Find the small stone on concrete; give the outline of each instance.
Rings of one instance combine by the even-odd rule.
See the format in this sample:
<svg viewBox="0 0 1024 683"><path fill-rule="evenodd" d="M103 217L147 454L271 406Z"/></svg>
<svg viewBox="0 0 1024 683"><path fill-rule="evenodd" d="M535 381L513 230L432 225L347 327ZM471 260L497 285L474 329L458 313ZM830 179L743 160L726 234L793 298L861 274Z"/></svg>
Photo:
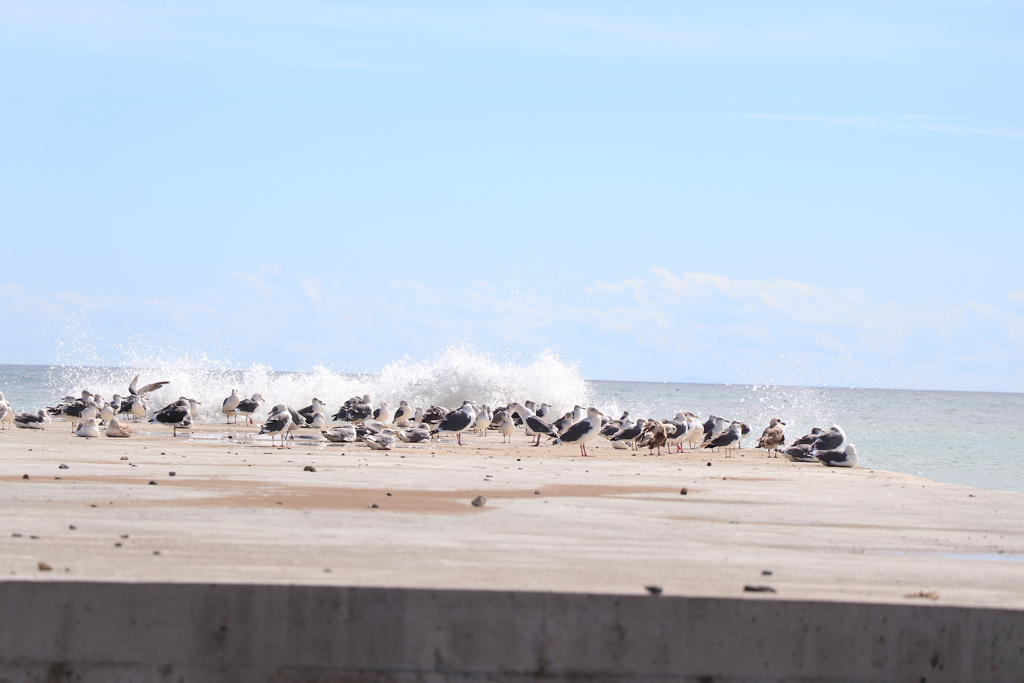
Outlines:
<svg viewBox="0 0 1024 683"><path fill-rule="evenodd" d="M52 571L52 567L48 564L44 562L39 562L37 566L39 571Z"/></svg>
<svg viewBox="0 0 1024 683"><path fill-rule="evenodd" d="M684 487L680 490L680 494L686 496L684 495L688 495L688 489L685 487Z"/></svg>
<svg viewBox="0 0 1024 683"><path fill-rule="evenodd" d="M68 465L64 464L60 464L59 467L59 469L67 469L69 468Z"/></svg>
<svg viewBox="0 0 1024 683"><path fill-rule="evenodd" d="M154 480L151 480L149 483L149 485L158 485L158 482Z"/></svg>
<svg viewBox="0 0 1024 683"><path fill-rule="evenodd" d="M479 495L471 501L471 505L475 507L482 507L486 504L487 500L483 495Z"/></svg>
<svg viewBox="0 0 1024 683"><path fill-rule="evenodd" d="M648 592L652 595L657 596L662 594L663 588L659 586L655 585L651 585L645 587Z"/></svg>
<svg viewBox="0 0 1024 683"><path fill-rule="evenodd" d="M773 587L765 585L744 585L744 592L776 593L777 591Z"/></svg>
<svg viewBox="0 0 1024 683"><path fill-rule="evenodd" d="M304 467L304 471L309 472L316 472L316 468L312 465L308 465Z"/></svg>

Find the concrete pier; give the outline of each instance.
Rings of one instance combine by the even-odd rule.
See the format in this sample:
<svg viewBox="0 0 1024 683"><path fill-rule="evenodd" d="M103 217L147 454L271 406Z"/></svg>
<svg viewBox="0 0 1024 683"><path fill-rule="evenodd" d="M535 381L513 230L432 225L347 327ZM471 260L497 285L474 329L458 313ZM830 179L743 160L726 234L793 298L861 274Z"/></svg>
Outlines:
<svg viewBox="0 0 1024 683"><path fill-rule="evenodd" d="M213 426L198 428L192 438L171 438L163 428L145 427L133 439L80 439L66 430L0 432L0 681L510 681L524 679L623 681L1024 681L1024 495L942 484L912 476L863 468L839 470L766 458L764 452L634 454L595 444L586 460L575 449L500 443L498 437L467 437L463 448L447 442L406 446L387 452L301 439L275 450L241 429L225 434ZM747 592L745 586L763 586L775 592Z"/></svg>
<svg viewBox="0 0 1024 683"><path fill-rule="evenodd" d="M503 681L546 680L743 682L788 681L1020 681L1024 671L1024 611L936 606L680 597L282 585L173 584L7 581L0 584L0 681L79 681L83 683L221 681L277 682L310 681Z"/></svg>

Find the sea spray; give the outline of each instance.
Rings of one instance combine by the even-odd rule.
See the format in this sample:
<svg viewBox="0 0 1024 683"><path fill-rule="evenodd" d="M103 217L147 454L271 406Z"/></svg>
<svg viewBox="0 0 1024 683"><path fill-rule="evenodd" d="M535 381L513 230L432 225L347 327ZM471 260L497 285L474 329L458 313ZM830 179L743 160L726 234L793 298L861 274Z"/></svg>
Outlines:
<svg viewBox="0 0 1024 683"><path fill-rule="evenodd" d="M211 422L221 419L220 408L223 399L235 388L245 398L259 392L266 400L268 407L281 402L297 408L307 406L313 397L320 399L332 412L351 396L369 394L375 403L386 402L395 407L401 399L412 405L426 407L433 404L454 408L467 399L492 406L525 399L549 403L558 410L571 409L574 404L586 404L590 396L589 386L576 365L563 362L553 353L544 351L534 361L523 364L498 361L487 354L465 347L452 347L431 360L415 361L404 359L391 363L378 373L359 374L334 372L322 366L303 372L278 372L265 365L254 365L245 369L219 368L216 361L200 354L168 358L160 356L125 367L58 366L50 368L46 381L54 401L65 395L79 395L82 389L101 394L108 401L115 392L125 397L132 377L139 373L139 387L154 381L169 381L168 385L149 396L150 412L185 396L201 402L198 419Z"/></svg>

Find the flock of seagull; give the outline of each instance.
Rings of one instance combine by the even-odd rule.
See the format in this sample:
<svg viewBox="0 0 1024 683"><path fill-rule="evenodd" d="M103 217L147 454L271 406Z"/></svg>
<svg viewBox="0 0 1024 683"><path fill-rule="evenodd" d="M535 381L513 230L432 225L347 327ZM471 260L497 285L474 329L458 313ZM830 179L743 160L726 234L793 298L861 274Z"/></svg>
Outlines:
<svg viewBox="0 0 1024 683"><path fill-rule="evenodd" d="M404 399L393 412L385 402L375 407L369 395L351 397L330 419L341 425L329 426L325 404L315 397L307 407L296 410L285 404L274 405L258 433L270 436L273 446L279 437L281 448L298 428L316 429L329 441L343 443L362 442L374 450L391 450L399 440L408 443L428 442L445 434L454 435L460 446L462 433L471 430L484 434L493 429L509 442L519 427L538 447L543 437L552 445L575 444L587 458L586 443L603 436L614 448L655 451L660 455L661 448L727 450L737 449L752 432L748 424L711 414L706 420L689 411L679 411L670 419L631 420L628 411L613 420L595 408L578 406L558 417L547 403L514 402L493 409L468 400L453 411L440 406L412 409ZM127 438L136 432L131 425L123 424L117 416L169 425L176 437L177 431L191 427L200 402L184 397L150 414L146 396L169 383L157 382L138 387L138 374L129 385L127 397L115 393L109 401L84 389L79 397L65 397L55 406L32 413L15 413L0 392L0 426L43 430L57 416L69 422L76 435L89 438L99 437L102 429L108 437ZM793 462L819 462L828 466L851 467L857 463L857 450L838 425L825 430L816 428L786 447L783 420L773 417L755 446L766 450L770 458L781 454ZM228 424L236 424L240 415L251 425L265 400L258 392L245 399L235 389L220 406Z"/></svg>

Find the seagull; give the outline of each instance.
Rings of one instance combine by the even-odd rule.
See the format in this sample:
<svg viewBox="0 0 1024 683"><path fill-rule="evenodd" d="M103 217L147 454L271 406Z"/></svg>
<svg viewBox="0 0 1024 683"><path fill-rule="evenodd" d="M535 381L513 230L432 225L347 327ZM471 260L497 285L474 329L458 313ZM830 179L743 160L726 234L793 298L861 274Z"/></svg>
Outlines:
<svg viewBox="0 0 1024 683"><path fill-rule="evenodd" d="M563 416L552 423L552 427L557 431L559 435L563 433L575 423L572 412L566 412Z"/></svg>
<svg viewBox="0 0 1024 683"><path fill-rule="evenodd" d="M772 450L780 446L785 445L785 439L782 427L786 425L780 418L772 418L768 427L764 430L760 439L757 444L756 448L765 448L769 453L769 458Z"/></svg>
<svg viewBox="0 0 1024 683"><path fill-rule="evenodd" d="M511 416L510 412L506 410L500 413L501 419L498 429L503 438L503 443L506 443L505 439L508 438L508 442L511 443L511 437L515 431L515 426L514 421Z"/></svg>
<svg viewBox="0 0 1024 683"><path fill-rule="evenodd" d="M314 397L312 400L310 405L297 411L298 413L303 419L301 426L311 426L312 421L314 416L317 412L324 413L326 407L319 399Z"/></svg>
<svg viewBox="0 0 1024 683"><path fill-rule="evenodd" d="M542 419L547 419L549 415L551 406L546 403L542 403L540 407L536 410L536 416Z"/></svg>
<svg viewBox="0 0 1024 683"><path fill-rule="evenodd" d="M819 427L814 427L809 434L803 436L793 442L793 446L808 445L812 445L823 431Z"/></svg>
<svg viewBox="0 0 1024 683"><path fill-rule="evenodd" d="M610 440L613 442L613 447L616 443L625 442L629 442L631 447L635 445L635 441L642 431L643 425L639 424L634 424L628 427L625 427L612 436Z"/></svg>
<svg viewBox="0 0 1024 683"><path fill-rule="evenodd" d="M687 420L692 430L687 433L682 440L685 443L692 449L696 448L698 444L702 443L705 435L704 426L695 415L687 415Z"/></svg>
<svg viewBox="0 0 1024 683"><path fill-rule="evenodd" d="M292 417L290 412L286 409L272 414L262 426L259 434L270 434L272 441L272 448L274 444L274 436L281 435L281 440L280 447L285 448L283 433L289 430L292 425Z"/></svg>
<svg viewBox="0 0 1024 683"><path fill-rule="evenodd" d="M529 433L537 436L534 446L539 446L540 438L543 434L553 437L559 436L556 429L545 421L539 418L529 409L519 403L512 403L509 408L510 411L518 414Z"/></svg>
<svg viewBox="0 0 1024 683"><path fill-rule="evenodd" d="M112 419L116 419L116 412L110 402L105 402L100 411L100 419L105 424L109 423Z"/></svg>
<svg viewBox="0 0 1024 683"><path fill-rule="evenodd" d="M403 442L410 443L418 443L430 441L430 432L427 428L410 427L400 431L397 435Z"/></svg>
<svg viewBox="0 0 1024 683"><path fill-rule="evenodd" d="M142 396L130 396L129 408L131 413L135 418L136 420L141 419L145 419L147 416L147 404Z"/></svg>
<svg viewBox="0 0 1024 683"><path fill-rule="evenodd" d="M343 424L320 432L329 441L337 443L355 442L357 438L356 428L350 424Z"/></svg>
<svg viewBox="0 0 1024 683"><path fill-rule="evenodd" d="M705 435L703 441L704 445L718 437L724 432L732 426L724 417L712 416L714 420L709 429L708 423L712 421L710 420L704 423L704 427Z"/></svg>
<svg viewBox="0 0 1024 683"><path fill-rule="evenodd" d="M832 467L854 467L857 463L858 455L854 444L846 444L844 449L818 450L813 453L816 458L824 465Z"/></svg>
<svg viewBox="0 0 1024 683"><path fill-rule="evenodd" d="M169 381L164 381L148 384L139 389L135 388L140 375L137 374L130 383L129 390L129 395L134 396L144 397L149 393L159 389L168 384L169 384Z"/></svg>
<svg viewBox="0 0 1024 683"><path fill-rule="evenodd" d="M818 462L812 451L810 444L802 444L790 446L780 451L786 456L789 461L796 462Z"/></svg>
<svg viewBox="0 0 1024 683"><path fill-rule="evenodd" d="M127 425L122 425L115 415L107 423L105 430L107 436L115 438L127 438L134 434L134 429Z"/></svg>
<svg viewBox="0 0 1024 683"><path fill-rule="evenodd" d="M60 411L61 415L66 421L70 422L73 431L78 423L87 419L96 417L99 413L98 406L91 398L85 399L80 399L71 404L62 406Z"/></svg>
<svg viewBox="0 0 1024 683"><path fill-rule="evenodd" d="M449 413L448 409L441 406L431 405L424 413L420 421L421 422L429 425L440 422Z"/></svg>
<svg viewBox="0 0 1024 683"><path fill-rule="evenodd" d="M396 438L394 433L391 429L385 428L378 434L368 435L364 437L364 441L371 450L390 450L396 445Z"/></svg>
<svg viewBox="0 0 1024 683"><path fill-rule="evenodd" d="M22 413L15 416L14 420L15 426L19 428L38 429L44 429L52 422L48 413L44 410L40 410L36 413Z"/></svg>
<svg viewBox="0 0 1024 683"><path fill-rule="evenodd" d="M633 426L633 422L627 418L617 424L615 421L610 422L600 430L600 435L610 439L621 430L630 428Z"/></svg>
<svg viewBox="0 0 1024 683"><path fill-rule="evenodd" d="M701 438L705 441L710 439L712 431L715 427L717 420L721 419L711 413L707 420L702 423L704 437Z"/></svg>
<svg viewBox="0 0 1024 683"><path fill-rule="evenodd" d="M180 398L179 400L155 413L149 422L154 423L170 424L173 429L173 436L176 436L176 432L178 428L189 429L192 425L191 409L189 400L185 398Z"/></svg>
<svg viewBox="0 0 1024 683"><path fill-rule="evenodd" d="M812 445L812 450L817 451L842 450L846 443L846 436L842 429L837 425L833 425L830 429L821 433Z"/></svg>
<svg viewBox="0 0 1024 683"><path fill-rule="evenodd" d="M392 423L399 426L404 426L413 416L414 412L405 400L401 400L398 407L392 417Z"/></svg>
<svg viewBox="0 0 1024 683"><path fill-rule="evenodd" d="M579 445L582 457L589 457L584 444L598 436L600 431L602 414L594 407L588 407L587 412L587 417L573 424L554 441L554 445L570 443L575 443Z"/></svg>
<svg viewBox="0 0 1024 683"><path fill-rule="evenodd" d="M690 429L690 425L686 420L666 420L662 421L666 431L666 445L674 445L677 453L682 451L681 442Z"/></svg>
<svg viewBox="0 0 1024 683"><path fill-rule="evenodd" d="M290 415L291 423L287 429L287 434L290 438L294 439L292 432L301 426L306 426L306 419L295 410L286 404L276 404L270 411L270 415L275 415L286 411Z"/></svg>
<svg viewBox="0 0 1024 683"><path fill-rule="evenodd" d="M491 409L487 405L483 405L477 412L477 417L475 423L475 429L480 431L483 436L486 436L487 431L493 416Z"/></svg>
<svg viewBox="0 0 1024 683"><path fill-rule="evenodd" d="M259 393L254 393L251 398L241 400L237 405L235 409L237 413L243 415L247 420L249 424L255 424L251 417L259 408L259 404L266 401Z"/></svg>
<svg viewBox="0 0 1024 683"><path fill-rule="evenodd" d="M322 412L318 411L313 414L311 421L307 424L302 426L310 427L314 429L321 430L326 427L327 423L325 415Z"/></svg>
<svg viewBox="0 0 1024 683"><path fill-rule="evenodd" d="M2 424L4 429L9 429L11 424L13 424L15 417L15 412L5 400L2 393L0 393L0 424Z"/></svg>
<svg viewBox="0 0 1024 683"><path fill-rule="evenodd" d="M733 421L726 430L722 431L719 435L711 439L703 444L703 448L726 448L740 444L741 435L741 427L739 422Z"/></svg>
<svg viewBox="0 0 1024 683"><path fill-rule="evenodd" d="M461 445L461 433L472 426L476 421L476 412L471 402L466 401L460 409L451 412L446 415L431 432L432 435L438 435L442 432L456 432L458 444Z"/></svg>
<svg viewBox="0 0 1024 683"><path fill-rule="evenodd" d="M374 412L370 396L365 395L361 397L354 397L345 402L336 414L332 417L335 421L350 422L362 421L372 416Z"/></svg>
<svg viewBox="0 0 1024 683"><path fill-rule="evenodd" d="M237 413L236 409L241 401L239 394L237 389L233 389L231 394L229 397L225 398L222 404L222 412L227 416L227 424L231 423L230 417L234 416L237 422Z"/></svg>
<svg viewBox="0 0 1024 683"><path fill-rule="evenodd" d="M375 410L373 412L373 419L385 424L389 422L391 415L386 402L381 402L380 406Z"/></svg>
<svg viewBox="0 0 1024 683"><path fill-rule="evenodd" d="M658 453L660 457L660 446L665 444L667 440L667 431L664 424L652 419L646 422L636 442L638 447L647 446L650 454L657 447Z"/></svg>
<svg viewBox="0 0 1024 683"><path fill-rule="evenodd" d="M76 436L88 438L96 438L100 436L97 420L92 417L85 419L74 432Z"/></svg>

